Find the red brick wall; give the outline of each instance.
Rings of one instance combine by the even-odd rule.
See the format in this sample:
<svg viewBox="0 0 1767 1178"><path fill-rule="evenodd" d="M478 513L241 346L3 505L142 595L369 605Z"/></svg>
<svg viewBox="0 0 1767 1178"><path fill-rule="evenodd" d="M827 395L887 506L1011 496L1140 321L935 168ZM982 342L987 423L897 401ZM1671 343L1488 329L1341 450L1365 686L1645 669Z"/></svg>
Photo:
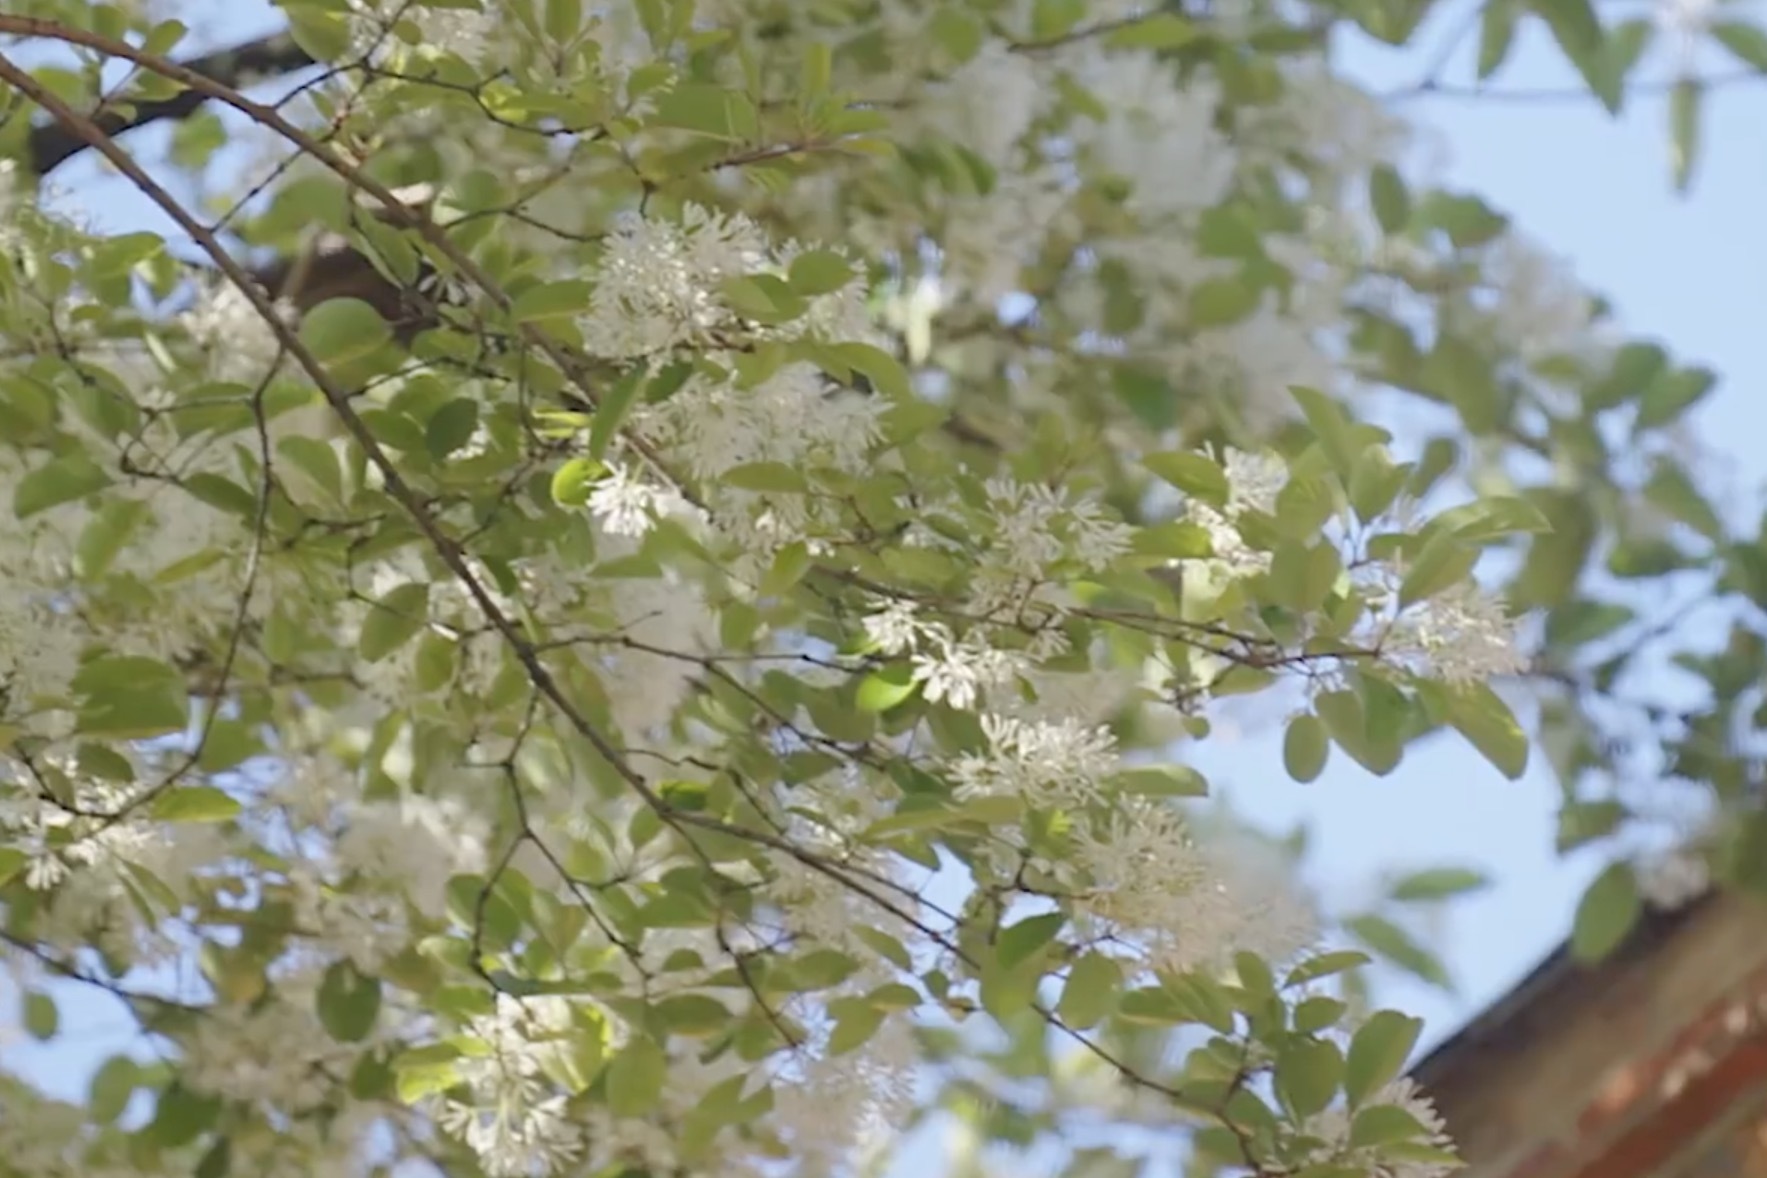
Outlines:
<svg viewBox="0 0 1767 1178"><path fill-rule="evenodd" d="M1767 1080L1767 910L1753 900L1723 897L1703 902L1660 934L1596 969L1569 968L1553 972L1493 1021L1488 1019L1419 1069L1469 1163L1467 1178L1668 1178L1710 1134L1710 1129L1743 1101L1758 1100ZM1757 1178L1747 1169L1730 1171L1727 1178Z"/></svg>

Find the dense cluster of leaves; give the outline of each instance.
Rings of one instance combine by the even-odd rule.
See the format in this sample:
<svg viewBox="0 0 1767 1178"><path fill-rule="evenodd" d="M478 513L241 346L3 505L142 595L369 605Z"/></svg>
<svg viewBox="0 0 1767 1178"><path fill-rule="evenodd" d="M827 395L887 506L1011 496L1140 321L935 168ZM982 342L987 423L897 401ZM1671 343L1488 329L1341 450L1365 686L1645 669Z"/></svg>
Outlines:
<svg viewBox="0 0 1767 1178"><path fill-rule="evenodd" d="M1567 791L1567 846L1621 829L1628 812L1601 787L1622 687L1674 634L1613 583L1698 570L1754 600L1761 545L1736 541L1685 471L1681 421L1714 380L1612 330L1602 310L1484 202L1408 174L1403 126L1331 70L1323 48L1340 20L1403 42L1418 11L993 1L285 0L286 34L199 58L184 25L120 6L47 2L1 19L0 81L30 115L1 124L0 431L0 931L33 1035L57 1036L56 979L115 994L156 1048L105 1063L83 1107L15 1095L41 1115L4 1121L0 1174L363 1172L406 1159L491 1175L829 1172L864 1162L933 1106L959 1112L985 1143L1060 1143L1071 1174L1131 1173L1162 1149L1197 1169L1300 1178L1405 1178L1447 1172L1453 1156L1428 1106L1399 1078L1419 1024L1357 1003L1360 951L1320 952L1315 914L1265 847L1208 839L1183 808L1207 786L1182 756L1241 695L1281 701L1288 772L1311 782L1334 753L1386 775L1414 742L1450 730L1511 777L1531 750L1511 703L1529 701ZM1728 739L1763 641L1751 620L1719 657L1686 659L1717 699L1664 735L1676 770L1742 805L1753 766ZM154 213L156 229L116 232L63 209L42 174L78 155L103 160ZM1623 862L1590 891L1578 943L1596 953L1622 934L1639 892ZM1619 51L1555 4L1537 11L1603 96ZM1429 978L1441 969L1394 921L1365 912L1346 933ZM1438 900L1479 882L1451 869L1401 880L1395 901ZM150 161L124 128L176 118L166 159ZM1487 6L1488 74L1521 12ZM212 205L179 194L180 171L228 193ZM280 99L250 88L253 72L292 71Z"/></svg>

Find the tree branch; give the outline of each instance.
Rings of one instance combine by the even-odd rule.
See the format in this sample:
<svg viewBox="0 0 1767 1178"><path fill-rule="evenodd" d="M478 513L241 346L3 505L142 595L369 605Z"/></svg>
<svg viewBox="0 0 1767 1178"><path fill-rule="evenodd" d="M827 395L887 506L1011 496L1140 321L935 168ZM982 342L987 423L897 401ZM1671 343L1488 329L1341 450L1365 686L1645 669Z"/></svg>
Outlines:
<svg viewBox="0 0 1767 1178"><path fill-rule="evenodd" d="M180 63L184 68L218 84L234 89L310 67L316 63L286 31ZM169 98L138 103L127 109L100 109L90 114L92 123L107 136L115 136L161 120L186 118L198 111L209 96L189 88ZM35 175L43 177L90 145L59 120L34 128L28 139L28 163Z"/></svg>

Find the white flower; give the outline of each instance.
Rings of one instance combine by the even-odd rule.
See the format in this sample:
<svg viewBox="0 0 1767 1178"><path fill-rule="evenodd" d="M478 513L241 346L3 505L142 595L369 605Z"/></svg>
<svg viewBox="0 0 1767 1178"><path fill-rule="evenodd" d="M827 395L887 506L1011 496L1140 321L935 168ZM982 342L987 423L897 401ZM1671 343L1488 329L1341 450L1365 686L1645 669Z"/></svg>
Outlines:
<svg viewBox="0 0 1767 1178"><path fill-rule="evenodd" d="M1218 965L1237 951L1250 950L1274 962L1287 959L1307 946L1317 934L1317 918L1268 853L1248 844L1218 848L1199 845L1176 810L1138 798L1128 798L1105 822L1080 825L1074 834L1076 862L1093 880L1079 907L1083 915L1103 922L1111 931L1141 948L1148 966L1179 972Z"/></svg>
<svg viewBox="0 0 1767 1178"><path fill-rule="evenodd" d="M883 655L894 656L913 649L926 629L926 624L918 620L916 603L906 599L898 598L887 601L878 611L867 616L861 624L867 637Z"/></svg>
<svg viewBox="0 0 1767 1178"><path fill-rule="evenodd" d="M643 481L637 473L624 464L610 463L607 475L596 484L587 502L588 510L610 535L641 537L652 528L655 514L660 513L666 501L665 493Z"/></svg>
<svg viewBox="0 0 1767 1178"><path fill-rule="evenodd" d="M1307 1136L1323 1142L1307 1161L1312 1164L1346 1167L1385 1178L1444 1178L1460 1169L1458 1164L1390 1157L1377 1146L1352 1146L1349 1141L1353 1118L1343 1105L1333 1105L1309 1119L1301 1131ZM1398 1107L1418 1121L1425 1131L1411 1143L1447 1150L1451 1144L1445 1131L1445 1124L1432 1101L1422 1095L1409 1077L1400 1077L1376 1092L1362 1107L1388 1105Z"/></svg>
<svg viewBox="0 0 1767 1178"><path fill-rule="evenodd" d="M982 691L1002 686L1028 668L1028 661L1022 654L995 649L986 645L984 641L973 637L956 644L943 635L935 637L936 653L918 652L912 659L912 680L924 684L924 696L930 702L945 701L951 708L968 710L974 707Z"/></svg>
<svg viewBox="0 0 1767 1178"><path fill-rule="evenodd" d="M1476 583L1459 584L1409 607L1391 624L1380 644L1384 653L1415 670L1453 684L1482 682L1496 677L1523 673L1530 663L1519 647L1514 622L1507 614L1500 598L1486 594Z"/></svg>
<svg viewBox="0 0 1767 1178"><path fill-rule="evenodd" d="M968 754L954 762L950 769L960 797L997 794L1021 796L1036 804L1084 803L1098 799L1105 780L1118 766L1115 737L1106 726L1088 728L1073 719L1028 721L1014 717L990 714L982 717L982 727L991 745L988 756Z"/></svg>

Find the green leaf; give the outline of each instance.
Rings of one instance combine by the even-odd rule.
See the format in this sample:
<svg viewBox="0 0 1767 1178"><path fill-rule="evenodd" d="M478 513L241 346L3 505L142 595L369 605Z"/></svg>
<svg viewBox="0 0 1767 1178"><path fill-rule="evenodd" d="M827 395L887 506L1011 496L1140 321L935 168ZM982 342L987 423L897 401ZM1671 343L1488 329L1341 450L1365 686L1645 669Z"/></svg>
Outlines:
<svg viewBox="0 0 1767 1178"><path fill-rule="evenodd" d="M1573 919L1571 946L1574 956L1581 961L1593 963L1602 960L1619 947L1634 926L1642 911L1642 903L1634 870L1628 862L1617 861L1608 865L1592 882L1581 898Z"/></svg>
<svg viewBox="0 0 1767 1178"><path fill-rule="evenodd" d="M427 624L429 584L420 582L407 582L390 590L371 606L360 630L357 649L360 657L371 663L380 661L399 649Z"/></svg>
<svg viewBox="0 0 1767 1178"><path fill-rule="evenodd" d="M527 288L513 299L510 316L519 325L554 319L574 318L588 312L592 293L592 284L583 280L566 280L539 284Z"/></svg>
<svg viewBox="0 0 1767 1178"><path fill-rule="evenodd" d="M479 408L476 402L467 398L457 398L441 406L428 420L425 430L426 448L431 456L439 460L445 458L468 443L476 430L480 419Z"/></svg>
<svg viewBox="0 0 1767 1178"><path fill-rule="evenodd" d="M141 1079L141 1066L128 1055L115 1055L107 1059L93 1074L88 1090L88 1106L91 1117L99 1125L112 1125L125 1111Z"/></svg>
<svg viewBox="0 0 1767 1178"><path fill-rule="evenodd" d="M1369 182L1369 196L1377 220L1384 232L1395 236L1403 233L1411 217L1411 198L1404 181L1393 167L1384 163L1376 166L1371 172Z"/></svg>
<svg viewBox="0 0 1767 1178"><path fill-rule="evenodd" d="M21 520L56 506L79 499L103 489L112 483L110 476L83 453L73 453L55 459L23 476L13 489L13 508L15 517Z"/></svg>
<svg viewBox="0 0 1767 1178"><path fill-rule="evenodd" d="M165 1149L176 1149L197 1139L214 1125L220 1114L222 1102L219 1097L194 1092L175 1082L160 1094L155 1104L155 1115L146 1133L151 1142Z"/></svg>
<svg viewBox="0 0 1767 1178"><path fill-rule="evenodd" d="M1352 1148L1375 1148L1427 1137L1431 1131L1411 1113L1398 1105L1382 1104L1360 1109L1352 1121L1349 1143Z"/></svg>
<svg viewBox="0 0 1767 1178"><path fill-rule="evenodd" d="M1345 1059L1343 1081L1346 1098L1351 1108L1358 1108L1383 1087L1401 1074L1423 1028L1423 1020L1384 1010L1371 1015L1354 1035Z"/></svg>
<svg viewBox="0 0 1767 1178"><path fill-rule="evenodd" d="M133 499L114 499L103 504L81 533L76 551L81 575L91 579L101 578L109 571L117 556L132 540L150 514L148 503Z"/></svg>
<svg viewBox="0 0 1767 1178"><path fill-rule="evenodd" d="M39 991L29 990L24 993L22 1003L22 1022L31 1036L39 1041L46 1041L54 1037L59 1027L59 1015L56 1003L50 995Z"/></svg>
<svg viewBox="0 0 1767 1178"><path fill-rule="evenodd" d="M1336 1025L1349 1009L1347 1002L1325 995L1314 995L1296 1004L1293 1010L1293 1024L1295 1031L1304 1034L1314 1034Z"/></svg>
<svg viewBox="0 0 1767 1178"><path fill-rule="evenodd" d="M1324 1110L1336 1096L1345 1071L1345 1059L1334 1042L1296 1037L1278 1053L1275 1071L1275 1090L1285 1109L1299 1122Z"/></svg>
<svg viewBox="0 0 1767 1178"><path fill-rule="evenodd" d="M1760 71L1767 72L1767 32L1757 25L1740 21L1714 21L1709 27L1710 35L1742 63Z"/></svg>
<svg viewBox="0 0 1767 1178"><path fill-rule="evenodd" d="M626 373L601 397L592 421L588 443L589 458L599 461L604 457L608 447L623 425L637 401L648 370L646 365L638 364Z"/></svg>
<svg viewBox="0 0 1767 1178"><path fill-rule="evenodd" d="M705 1036L727 1029L733 1022L733 1015L723 1004L704 994L680 994L661 999L654 1007L654 1014L671 1033L692 1036Z"/></svg>
<svg viewBox="0 0 1767 1178"><path fill-rule="evenodd" d="M625 1118L640 1118L652 1112L660 1101L667 1074L667 1059L662 1046L648 1037L636 1036L611 1060L606 1073L606 1097L609 1109L615 1116Z"/></svg>
<svg viewBox="0 0 1767 1178"><path fill-rule="evenodd" d="M210 823L230 821L242 811L242 805L238 799L213 786L203 785L179 785L162 792L154 799L149 808L153 817L161 821L191 823Z"/></svg>
<svg viewBox="0 0 1767 1178"><path fill-rule="evenodd" d="M1443 989L1451 988L1452 979L1440 961L1399 926L1376 914L1364 914L1347 920L1344 925L1353 935L1384 958L1424 981Z"/></svg>
<svg viewBox="0 0 1767 1178"><path fill-rule="evenodd" d="M1476 69L1478 81L1488 80L1502 65L1508 56L1522 9L1517 0L1490 0L1482 6L1480 17L1480 36Z"/></svg>
<svg viewBox="0 0 1767 1178"><path fill-rule="evenodd" d="M550 493L555 503L562 507L579 508L587 505L593 490L593 484L607 472L607 468L601 463L589 458L579 456L566 461L553 475L550 486Z"/></svg>
<svg viewBox="0 0 1767 1178"><path fill-rule="evenodd" d="M1496 768L1511 780L1519 779L1526 771L1530 753L1530 742L1508 705L1484 683L1461 685L1449 692L1448 722L1458 731Z"/></svg>
<svg viewBox="0 0 1767 1178"><path fill-rule="evenodd" d="M23 851L13 847L0 847L0 888L4 886L23 871L30 861L30 857Z"/></svg>
<svg viewBox="0 0 1767 1178"><path fill-rule="evenodd" d="M1484 872L1469 868L1444 867L1423 870L1408 874L1395 881L1389 890L1389 897L1395 901L1408 902L1426 902L1440 900L1484 889L1490 884L1489 878Z"/></svg>
<svg viewBox="0 0 1767 1178"><path fill-rule="evenodd" d="M1669 129L1672 172L1674 187L1678 193L1684 193L1690 188L1701 147L1701 113L1705 85L1698 79L1684 78L1676 82L1670 93L1669 110Z"/></svg>
<svg viewBox="0 0 1767 1178"><path fill-rule="evenodd" d="M459 1049L449 1044L431 1044L402 1052L394 1060L392 1066L396 1079L395 1090L400 1100L412 1105L424 1097L447 1090L460 1081L455 1062L461 1057Z"/></svg>
<svg viewBox="0 0 1767 1178"><path fill-rule="evenodd" d="M350 961L333 962L323 975L316 997L316 1010L321 1023L329 1034L340 1042L360 1042L371 1032L378 1017L382 1001L381 983L378 978L360 973Z"/></svg>
<svg viewBox="0 0 1767 1178"><path fill-rule="evenodd" d="M1313 714L1300 714L1291 719L1284 736L1283 751L1284 766L1291 777L1299 783L1309 783L1317 779L1323 770L1329 756L1329 736L1323 723Z"/></svg>
<svg viewBox="0 0 1767 1178"><path fill-rule="evenodd" d="M808 251L793 258L788 268L787 283L795 294L808 297L831 293L842 289L854 280L855 274L852 264L842 255L831 250L818 249Z"/></svg>
<svg viewBox="0 0 1767 1178"><path fill-rule="evenodd" d="M744 464L730 469L719 478L723 484L734 489L762 492L798 494L806 493L810 487L801 470L784 463L764 461Z"/></svg>
<svg viewBox="0 0 1767 1178"><path fill-rule="evenodd" d="M1171 12L1159 12L1133 21L1111 32L1104 42L1112 49L1170 50L1180 48L1193 42L1204 34L1196 25L1179 14Z"/></svg>
<svg viewBox="0 0 1767 1178"><path fill-rule="evenodd" d="M1368 954L1354 950L1337 950L1309 958L1290 970L1283 982L1283 988L1290 988L1366 966L1372 960Z"/></svg>
<svg viewBox="0 0 1767 1178"><path fill-rule="evenodd" d="M1422 549L1406 566L1399 594L1400 609L1405 608L1467 581L1480 557L1478 549L1462 542L1452 534L1438 533L1425 542Z"/></svg>
<svg viewBox="0 0 1767 1178"><path fill-rule="evenodd" d="M1066 916L1058 911L1030 916L1001 932L996 944L996 958L1003 969L1014 969L1026 962L1052 942L1066 922Z"/></svg>
<svg viewBox="0 0 1767 1178"><path fill-rule="evenodd" d="M830 1033L826 1049L831 1056L844 1054L858 1048L869 1041L889 1012L861 1001L841 1004L834 1028ZM831 1013L836 1008L831 1004Z"/></svg>
<svg viewBox="0 0 1767 1178"><path fill-rule="evenodd" d="M1080 957L1070 969L1057 1008L1057 1014L1068 1026L1081 1030L1089 1029L1107 1017L1115 1007L1123 982L1123 970L1117 960L1096 952L1088 952Z"/></svg>
<svg viewBox="0 0 1767 1178"><path fill-rule="evenodd" d="M877 713L887 712L905 701L915 693L917 684L912 675L912 667L907 664L895 664L868 675L860 682L855 695L855 704L861 711Z"/></svg>
<svg viewBox="0 0 1767 1178"><path fill-rule="evenodd" d="M758 129L758 115L753 103L745 95L708 84L687 84L676 86L656 96L654 114L651 120L654 125L682 129L717 139L739 141L754 135Z"/></svg>
<svg viewBox="0 0 1767 1178"><path fill-rule="evenodd" d="M1188 305L1188 321L1193 328L1203 329L1223 327L1238 323L1249 317L1262 302L1263 292L1244 276L1208 278L1191 289Z"/></svg>
<svg viewBox="0 0 1767 1178"><path fill-rule="evenodd" d="M299 338L316 359L328 366L344 365L372 354L390 342L392 337L390 327L371 304L357 298L335 298L326 300L304 313L300 323Z"/></svg>
<svg viewBox="0 0 1767 1178"><path fill-rule="evenodd" d="M1707 396L1717 384L1717 375L1709 369L1696 367L1662 372L1646 386L1640 398L1638 414L1634 424L1634 435L1672 423L1682 418L1687 410Z"/></svg>
<svg viewBox="0 0 1767 1178"><path fill-rule="evenodd" d="M1219 464L1205 455L1192 452L1174 451L1147 455L1142 462L1148 471L1180 490L1216 508L1224 508L1229 498L1230 486L1225 472Z"/></svg>

